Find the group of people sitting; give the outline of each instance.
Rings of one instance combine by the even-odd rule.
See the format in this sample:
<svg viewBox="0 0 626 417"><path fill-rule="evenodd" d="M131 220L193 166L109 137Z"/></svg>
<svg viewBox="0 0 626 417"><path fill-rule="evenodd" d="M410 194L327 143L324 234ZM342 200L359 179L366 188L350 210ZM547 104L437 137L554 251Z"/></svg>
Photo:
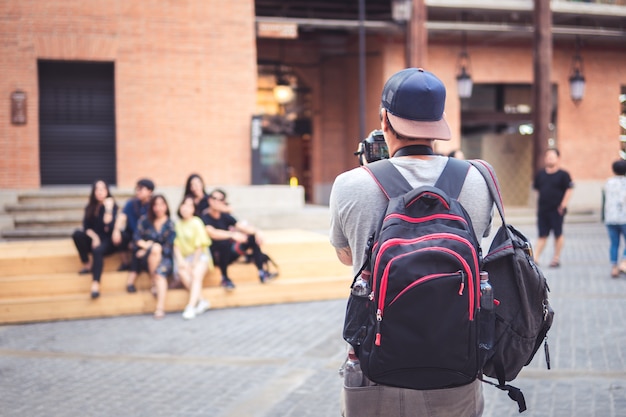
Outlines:
<svg viewBox="0 0 626 417"><path fill-rule="evenodd" d="M110 191L107 183L101 179L94 182L84 214L82 229L76 230L72 236L83 266L79 274L92 274L91 299L100 297L100 284L105 256L118 252L122 261L118 270L128 271L127 290L130 294L136 292L135 281L139 273L146 270L151 277L152 291L156 298L155 319L162 319L165 315L165 301L168 288L183 285L189 292L189 301L182 314L184 319L192 319L210 308L210 303L202 295L203 277L217 265L221 272L221 286L230 291L236 287L227 274L228 266L244 255L247 262L253 262L258 270L260 282L264 283L275 277L276 273L269 273L269 257L261 251L262 238L258 230L245 222L239 221L231 215L225 192L218 188L207 194L204 182L198 174L191 174L186 182L183 198L178 207L178 220L172 220L168 203L164 195L154 193L155 186L152 180L145 178L138 181L135 188L135 195L120 209Z"/></svg>

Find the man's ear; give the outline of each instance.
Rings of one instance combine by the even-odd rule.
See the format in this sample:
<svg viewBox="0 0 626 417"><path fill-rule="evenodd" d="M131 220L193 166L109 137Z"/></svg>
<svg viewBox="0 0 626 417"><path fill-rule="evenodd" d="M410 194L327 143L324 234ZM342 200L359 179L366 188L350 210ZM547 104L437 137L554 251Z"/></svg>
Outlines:
<svg viewBox="0 0 626 417"><path fill-rule="evenodd" d="M380 112L381 126L381 130L383 130L383 132L388 132L389 130L389 125L387 115L387 110L381 107Z"/></svg>

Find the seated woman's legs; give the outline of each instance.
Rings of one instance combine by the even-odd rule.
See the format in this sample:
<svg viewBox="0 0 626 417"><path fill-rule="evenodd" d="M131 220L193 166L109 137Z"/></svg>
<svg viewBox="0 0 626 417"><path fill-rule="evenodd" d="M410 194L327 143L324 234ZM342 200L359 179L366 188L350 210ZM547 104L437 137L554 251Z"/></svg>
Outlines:
<svg viewBox="0 0 626 417"><path fill-rule="evenodd" d="M183 314L183 318L193 318L197 314L204 312L209 306L209 302L202 298L202 289L203 281L209 266L209 261L207 256L203 256L193 265L187 264L178 268L178 273L182 283L190 292L188 303Z"/></svg>
<svg viewBox="0 0 626 417"><path fill-rule="evenodd" d="M160 244L154 243L151 248L148 258L148 267L153 284L156 289L156 295L157 299L155 312L154 314L155 318L161 318L164 316L165 302L167 291L167 278L158 273L158 268L162 258L162 249Z"/></svg>
<svg viewBox="0 0 626 417"><path fill-rule="evenodd" d="M73 234L72 233L72 238L76 247L81 261L83 265L83 269L79 273L87 273L91 269L89 256L91 249L92 240L84 231L80 230L75 230Z"/></svg>
<svg viewBox="0 0 626 417"><path fill-rule="evenodd" d="M102 275L104 261L104 257L114 252L114 246L110 240L103 240L100 245L93 249L92 254L93 260L92 267L93 281L92 279L91 294L92 298L96 298L99 296L101 275Z"/></svg>

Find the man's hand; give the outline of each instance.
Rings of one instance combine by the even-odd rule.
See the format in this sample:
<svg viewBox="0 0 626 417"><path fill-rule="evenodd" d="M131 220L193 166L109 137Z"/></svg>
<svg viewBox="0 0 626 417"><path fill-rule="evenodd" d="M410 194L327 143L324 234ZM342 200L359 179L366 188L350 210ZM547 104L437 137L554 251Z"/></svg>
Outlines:
<svg viewBox="0 0 626 417"><path fill-rule="evenodd" d="M239 243L246 243L248 240L248 235L244 233L238 231L234 231L233 233L232 231L232 236L231 238L235 241Z"/></svg>

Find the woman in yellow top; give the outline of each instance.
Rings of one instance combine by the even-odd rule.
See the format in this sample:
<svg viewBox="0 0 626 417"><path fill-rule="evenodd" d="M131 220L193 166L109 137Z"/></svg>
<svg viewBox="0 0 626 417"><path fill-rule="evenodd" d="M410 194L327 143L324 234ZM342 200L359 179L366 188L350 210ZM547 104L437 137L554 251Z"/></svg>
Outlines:
<svg viewBox="0 0 626 417"><path fill-rule="evenodd" d="M210 308L210 303L202 297L202 291L203 279L207 272L213 269L213 261L208 248L211 242L201 219L194 216L195 204L192 196L185 196L178 209L179 220L175 223L176 237L174 243L174 272L190 293L188 303L182 315L184 319L192 319Z"/></svg>

